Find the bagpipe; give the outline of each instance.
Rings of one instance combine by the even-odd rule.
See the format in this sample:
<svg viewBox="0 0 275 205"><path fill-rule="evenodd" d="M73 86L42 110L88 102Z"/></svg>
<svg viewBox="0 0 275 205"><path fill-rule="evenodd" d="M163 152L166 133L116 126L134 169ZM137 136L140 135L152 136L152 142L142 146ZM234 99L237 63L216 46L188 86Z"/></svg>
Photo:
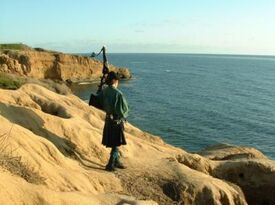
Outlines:
<svg viewBox="0 0 275 205"><path fill-rule="evenodd" d="M96 94L92 93L91 93L89 101L89 105L93 106L99 109L103 109L102 105L101 105L99 97L98 99L98 95L102 90L105 83L106 85L106 80L109 72L108 63L106 53L106 48L104 45L98 54L97 54L93 52L90 57L94 58L102 53L103 53L103 64L102 75L100 81L100 85L99 83L98 88Z"/></svg>

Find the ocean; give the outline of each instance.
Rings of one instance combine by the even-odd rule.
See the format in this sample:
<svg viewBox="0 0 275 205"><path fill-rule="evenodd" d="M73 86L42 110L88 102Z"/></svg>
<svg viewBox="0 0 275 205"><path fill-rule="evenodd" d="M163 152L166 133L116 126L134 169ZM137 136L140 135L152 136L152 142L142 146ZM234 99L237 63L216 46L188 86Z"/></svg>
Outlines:
<svg viewBox="0 0 275 205"><path fill-rule="evenodd" d="M275 57L261 56L217 55L189 54L108 54L108 62L121 67L127 67L132 71L134 79L121 82L120 88L128 100L131 112L128 121L143 130L162 137L168 143L180 147L189 152L196 152L210 145L225 143L255 147L274 160L275 157ZM91 92L97 90L95 85L79 85L73 87L73 92L82 99L87 101Z"/></svg>

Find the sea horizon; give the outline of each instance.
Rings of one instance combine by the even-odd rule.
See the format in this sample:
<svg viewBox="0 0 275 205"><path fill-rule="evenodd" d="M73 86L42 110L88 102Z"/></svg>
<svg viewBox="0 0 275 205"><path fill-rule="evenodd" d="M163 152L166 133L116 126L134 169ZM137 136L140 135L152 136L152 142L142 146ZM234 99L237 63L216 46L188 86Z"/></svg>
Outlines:
<svg viewBox="0 0 275 205"><path fill-rule="evenodd" d="M225 56L236 57L240 56L245 57L256 57L271 58L275 58L275 54L245 54L231 53L233 54L227 53L200 53L176 52L110 52L106 51L108 52L107 55L112 54L150 54L163 55L161 54L167 55L173 54L171 55L193 55L216 56ZM92 52L87 52L73 53L69 52L66 54L79 55L83 55L87 56L91 55Z"/></svg>

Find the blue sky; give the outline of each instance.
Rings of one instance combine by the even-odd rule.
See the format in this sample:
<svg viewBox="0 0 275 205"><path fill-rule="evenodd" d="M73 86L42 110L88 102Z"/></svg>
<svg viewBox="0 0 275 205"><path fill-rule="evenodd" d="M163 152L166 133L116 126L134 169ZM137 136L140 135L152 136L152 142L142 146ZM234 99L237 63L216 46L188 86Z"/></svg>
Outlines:
<svg viewBox="0 0 275 205"><path fill-rule="evenodd" d="M147 0L79 0L75 1L71 0L0 0L1 13L0 18L0 43L22 42L34 47L40 47L67 52L89 52L99 50L102 45L107 45L109 52L145 52L190 53L245 54L275 55L275 1L271 0Z"/></svg>

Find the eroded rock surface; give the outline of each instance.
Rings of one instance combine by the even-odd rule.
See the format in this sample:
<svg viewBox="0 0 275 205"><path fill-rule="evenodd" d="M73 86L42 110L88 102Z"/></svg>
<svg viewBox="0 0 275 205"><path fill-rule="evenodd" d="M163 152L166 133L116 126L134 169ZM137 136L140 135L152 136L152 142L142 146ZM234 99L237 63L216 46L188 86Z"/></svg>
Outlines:
<svg viewBox="0 0 275 205"><path fill-rule="evenodd" d="M20 89L13 91L0 89L0 136L2 148L0 157L20 157L21 162L31 170L41 181L34 183L23 178L18 173L0 166L0 204L105 204L167 204L228 205L263 204L274 204L274 162L264 157L225 158L227 147L217 150L215 157L214 151L206 157L198 154L192 154L163 142L160 138L144 132L128 123L126 125L127 146L123 146L120 151L124 162L129 168L111 173L105 171L104 167L107 162L110 150L101 145L102 130L104 123L104 113L88 105L72 94L61 95L35 84L25 84ZM241 148L235 147L238 155L244 153ZM232 151L230 155L236 153Z"/></svg>

